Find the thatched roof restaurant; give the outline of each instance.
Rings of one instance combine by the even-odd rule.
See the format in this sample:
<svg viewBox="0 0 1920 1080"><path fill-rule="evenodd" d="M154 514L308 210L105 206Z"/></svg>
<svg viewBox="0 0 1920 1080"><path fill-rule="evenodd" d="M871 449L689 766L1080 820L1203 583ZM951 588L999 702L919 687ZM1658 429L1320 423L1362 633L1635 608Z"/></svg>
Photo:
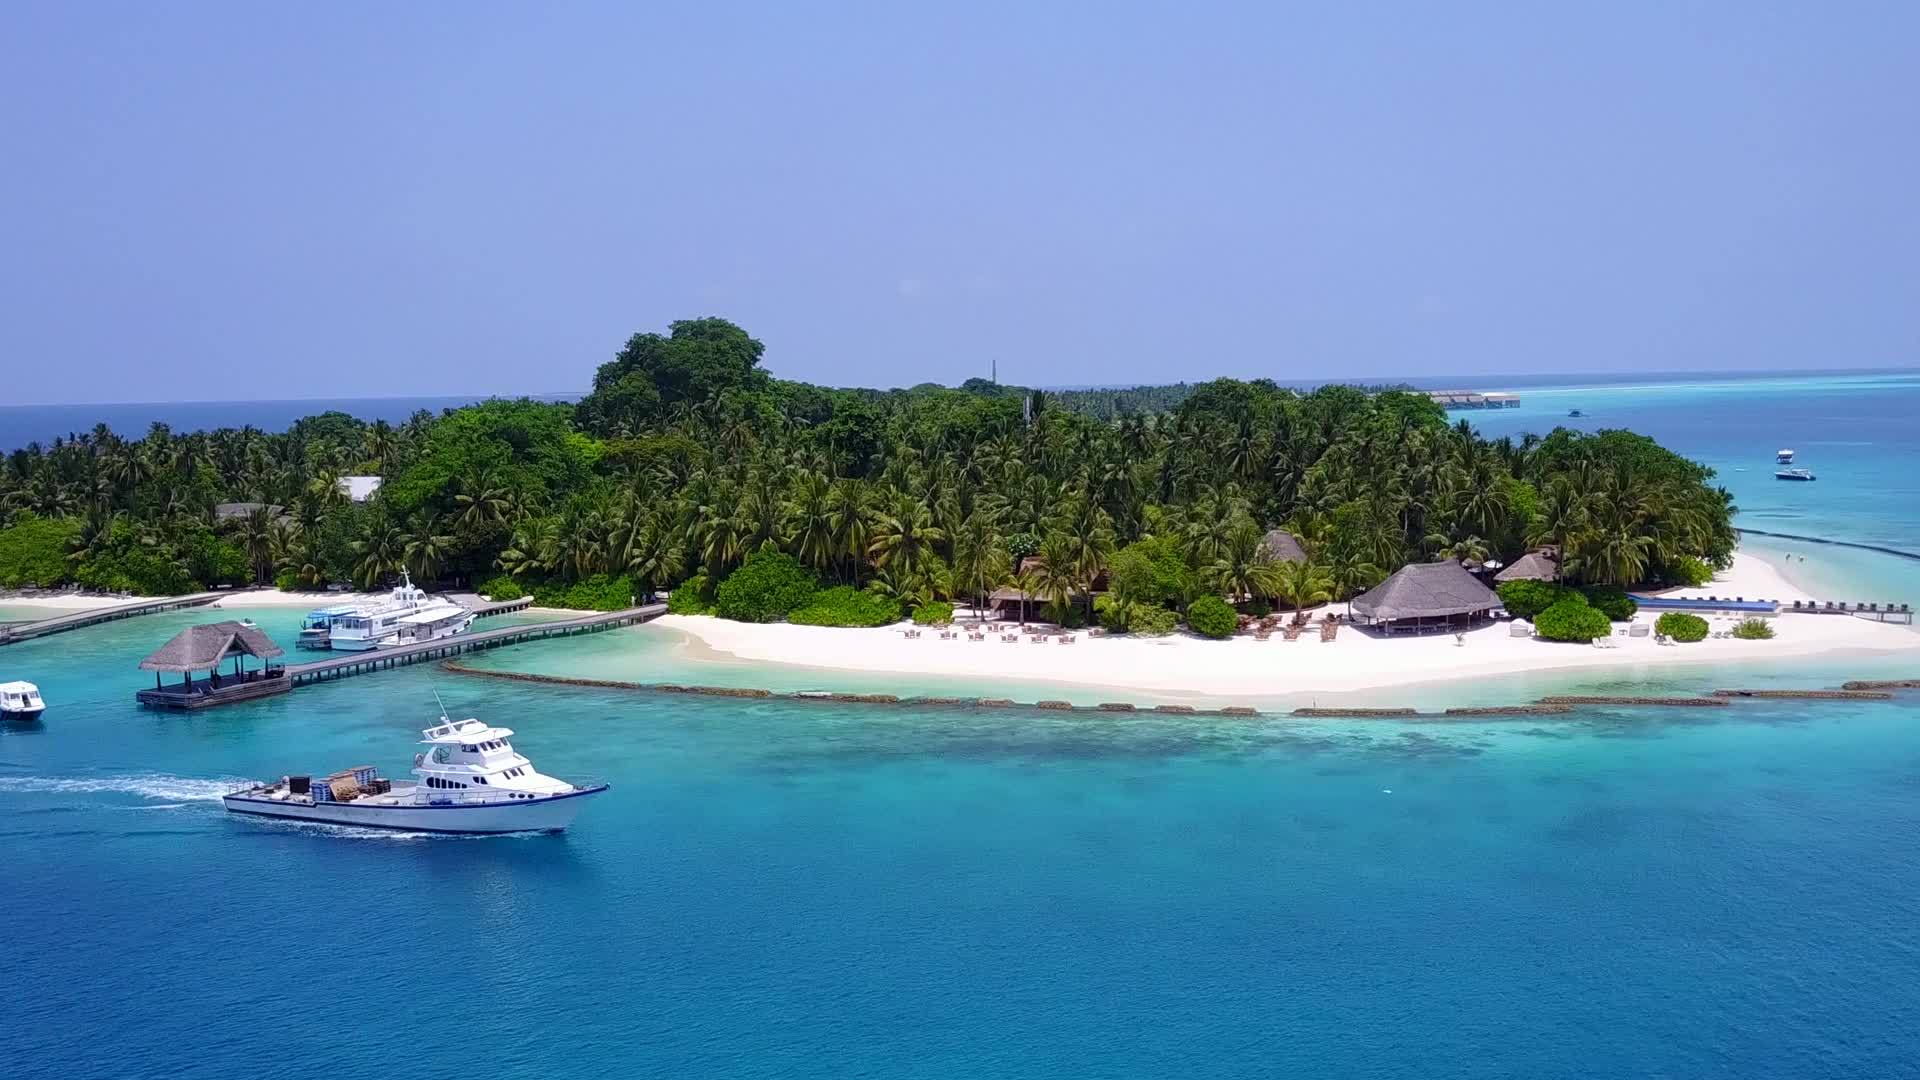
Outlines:
<svg viewBox="0 0 1920 1080"><path fill-rule="evenodd" d="M1405 565L1384 582L1353 600L1351 606L1357 621L1396 630L1441 628L1470 622L1489 613L1500 604L1497 596L1456 561Z"/></svg>
<svg viewBox="0 0 1920 1080"><path fill-rule="evenodd" d="M1519 580L1529 580L1551 582L1557 580L1559 573L1559 563L1552 551L1538 550L1526 554L1495 575L1495 580L1502 583Z"/></svg>
<svg viewBox="0 0 1920 1080"><path fill-rule="evenodd" d="M1265 535L1262 541L1262 548L1268 558L1274 562L1306 562L1308 558L1304 546L1298 537L1284 529L1275 528Z"/></svg>

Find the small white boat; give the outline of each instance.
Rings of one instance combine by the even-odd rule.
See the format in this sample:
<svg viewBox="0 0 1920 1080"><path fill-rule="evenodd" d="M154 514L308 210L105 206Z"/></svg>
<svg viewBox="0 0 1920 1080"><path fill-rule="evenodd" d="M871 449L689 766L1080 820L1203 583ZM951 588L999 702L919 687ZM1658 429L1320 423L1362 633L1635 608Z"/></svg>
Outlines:
<svg viewBox="0 0 1920 1080"><path fill-rule="evenodd" d="M229 812L327 823L434 832L477 834L564 830L588 797L607 790L605 783L575 784L541 774L507 742L514 732L470 719L450 723L443 715L440 724L424 730L422 741L431 749L415 756L414 781L389 781L378 776L373 766L361 766L324 777L292 776L230 792L222 800Z"/></svg>
<svg viewBox="0 0 1920 1080"><path fill-rule="evenodd" d="M360 651L441 639L465 632L473 622L473 614L450 600L431 596L411 583L410 577L403 570L402 581L381 604L370 608L356 608L352 612L332 617L327 627L328 649Z"/></svg>
<svg viewBox="0 0 1920 1080"><path fill-rule="evenodd" d="M45 705L36 685L25 681L0 682L0 718L17 721L29 721L37 719L44 711Z"/></svg>
<svg viewBox="0 0 1920 1080"><path fill-rule="evenodd" d="M296 640L296 648L324 650L331 648L331 627L335 619L360 613L361 609L358 605L344 604L312 610L304 618Z"/></svg>
<svg viewBox="0 0 1920 1080"><path fill-rule="evenodd" d="M1783 465L1792 465L1796 452L1792 449L1782 448L1777 451L1776 458L1776 463Z"/></svg>
<svg viewBox="0 0 1920 1080"><path fill-rule="evenodd" d="M1789 468L1776 471L1776 479L1792 481L1812 481L1816 479L1815 475L1809 470L1805 468Z"/></svg>

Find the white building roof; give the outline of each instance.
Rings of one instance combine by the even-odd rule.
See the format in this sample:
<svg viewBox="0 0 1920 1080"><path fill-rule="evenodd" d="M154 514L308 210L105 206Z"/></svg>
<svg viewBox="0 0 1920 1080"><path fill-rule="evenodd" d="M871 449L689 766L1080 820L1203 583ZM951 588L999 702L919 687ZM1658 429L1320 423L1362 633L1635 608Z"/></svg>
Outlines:
<svg viewBox="0 0 1920 1080"><path fill-rule="evenodd" d="M353 502L365 502L382 486L383 478L378 476L342 476L337 479L341 489Z"/></svg>

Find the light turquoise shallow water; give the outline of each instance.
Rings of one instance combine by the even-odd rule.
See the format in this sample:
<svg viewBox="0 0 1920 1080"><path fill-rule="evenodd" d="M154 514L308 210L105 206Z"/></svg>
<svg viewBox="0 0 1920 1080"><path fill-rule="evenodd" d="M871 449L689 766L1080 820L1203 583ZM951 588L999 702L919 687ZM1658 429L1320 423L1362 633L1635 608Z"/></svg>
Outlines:
<svg viewBox="0 0 1920 1080"><path fill-rule="evenodd" d="M0 677L33 677L53 704L42 724L0 726L0 981L10 997L0 1077L203 1077L401 1068L428 1076L863 1077L1848 1077L1912 1075L1920 1054L1920 695L1883 703L1747 702L1716 710L1609 711L1499 722L1325 722L744 701L521 684L407 668L190 716L136 710L137 659L204 612L137 618L0 650ZM230 819L216 798L231 780L373 762L399 771L438 691L453 709L519 729L518 744L547 772L612 781L567 834L467 840ZM1884 499L1838 455L1795 433L1822 480L1795 494L1741 480L1753 513L1831 513L1832 533L1882 541L1919 536L1914 499ZM558 671L614 664L809 688L819 673L676 658L671 636L642 628L483 653L479 660ZM1797 401L1778 389L1690 391L1680 410L1651 395L1642 419L1723 435L1711 452L1744 461L1756 437L1770 463L1778 411ZM1612 673L1585 686L1639 694L1725 683L1819 685L1866 671L1914 675L1905 656L1756 669ZM1864 431L1896 426L1875 410L1914 407L1912 386L1869 384L1822 402ZM1869 595L1907 588L1893 560L1821 553L1816 570ZM1506 700L1568 684L1541 676L1448 688L1450 700ZM953 682L874 679L870 690L963 693ZM265 608L247 613L285 642L301 612ZM1920 450L1890 434L1886 445L1915 473ZM1605 419L1640 390L1583 403Z"/></svg>

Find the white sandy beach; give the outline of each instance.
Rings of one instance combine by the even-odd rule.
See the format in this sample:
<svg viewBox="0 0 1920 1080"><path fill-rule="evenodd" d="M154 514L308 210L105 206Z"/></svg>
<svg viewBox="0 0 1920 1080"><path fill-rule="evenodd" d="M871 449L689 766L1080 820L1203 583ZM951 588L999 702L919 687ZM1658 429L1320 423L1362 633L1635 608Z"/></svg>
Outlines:
<svg viewBox="0 0 1920 1080"><path fill-rule="evenodd" d="M1617 649L1513 637L1504 621L1468 632L1463 646L1450 634L1377 638L1345 626L1332 643L1319 642L1317 632L1288 643L1277 634L1263 642L1247 636L1215 642L1184 635L1154 638L1080 636L1076 643L986 640L942 639L931 629L918 639L905 638L900 627L849 629L738 623L711 617L664 616L658 622L693 635L710 648L747 660L866 672L1035 679L1151 691L1264 696L1314 691L1341 692L1532 671L1642 667L1718 660L1789 659L1836 653L1920 650L1920 635L1903 625L1886 625L1845 615L1783 615L1774 620L1776 638L1762 641L1714 639L1683 645L1660 645L1651 637L1616 637ZM1764 559L1738 554L1732 568L1706 587L1669 594L1792 600L1811 599ZM1731 627L1733 618L1711 619L1716 629ZM1636 621L1651 625L1655 614L1642 611Z"/></svg>

